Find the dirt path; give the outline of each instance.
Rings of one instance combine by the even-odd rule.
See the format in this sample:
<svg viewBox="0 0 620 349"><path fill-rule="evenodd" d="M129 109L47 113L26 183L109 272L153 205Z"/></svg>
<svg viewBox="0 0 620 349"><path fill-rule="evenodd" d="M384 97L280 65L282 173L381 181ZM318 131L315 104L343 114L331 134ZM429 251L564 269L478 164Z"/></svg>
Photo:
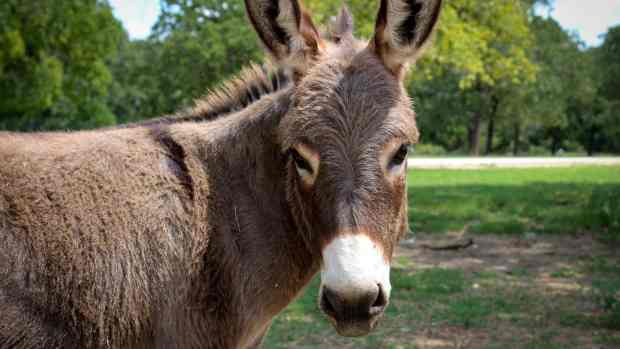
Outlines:
<svg viewBox="0 0 620 349"><path fill-rule="evenodd" d="M531 235L526 237L474 236L474 245L461 250L436 251L420 246L425 245L445 245L447 241L460 240L462 236L455 234L451 236L425 235L417 236L414 244L405 242L396 252L397 269L417 273L426 270L446 269L463 271L466 282L471 289L463 292L468 297L497 298L515 307L500 306L490 310L496 313L491 321L479 326L453 325L447 321L434 324L419 322L417 330L409 338L416 348L620 348L620 331L607 329L599 325L600 309L594 299L592 283L600 261L605 261L617 278L620 264L620 252L599 243L589 235L556 237Z"/></svg>
<svg viewBox="0 0 620 349"><path fill-rule="evenodd" d="M461 158L408 158L408 168L427 169L468 169L491 168L530 168L553 167L569 167L581 165L600 166L616 166L620 165L620 157L578 157L568 158L540 157L508 158L492 157L465 157Z"/></svg>
<svg viewBox="0 0 620 349"><path fill-rule="evenodd" d="M396 255L409 258L415 263L415 268L420 269L433 267L448 268L458 268L468 273L491 271L510 273L516 269L525 269L532 274L541 275L550 273L559 268L568 267L585 258L589 258L594 254L606 254L611 253L606 247L593 240L591 236L587 235L571 237L556 237L542 236L533 234L525 238L517 237L503 237L492 235L472 236L474 243L471 247L459 250L435 251L419 247L423 245L444 245L451 241L462 240L461 236L457 234L440 235L417 235L414 244L404 242L397 250Z"/></svg>

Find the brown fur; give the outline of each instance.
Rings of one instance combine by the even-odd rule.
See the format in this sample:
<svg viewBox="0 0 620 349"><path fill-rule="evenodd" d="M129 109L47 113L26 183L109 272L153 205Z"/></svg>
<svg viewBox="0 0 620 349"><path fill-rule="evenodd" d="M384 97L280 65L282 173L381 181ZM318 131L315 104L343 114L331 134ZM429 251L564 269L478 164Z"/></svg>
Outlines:
<svg viewBox="0 0 620 349"><path fill-rule="evenodd" d="M301 33L306 44L315 40L322 48L299 55L290 46L288 51L296 60L291 67L295 70L302 55L305 63L295 85L288 83L282 70L275 71L284 83L273 83L272 74L253 66L241 78L180 115L119 128L80 132L25 134L0 132L0 348L239 348L259 346L272 318L296 296L321 267L321 247L342 230L368 234L382 245L389 260L395 242L407 228L405 178L387 180L379 160L386 145L395 141L412 144L417 138L414 116L400 79L392 73L371 46L341 32L338 42L319 38L316 31ZM321 154L321 171L312 189L301 187L287 149L303 141Z"/></svg>

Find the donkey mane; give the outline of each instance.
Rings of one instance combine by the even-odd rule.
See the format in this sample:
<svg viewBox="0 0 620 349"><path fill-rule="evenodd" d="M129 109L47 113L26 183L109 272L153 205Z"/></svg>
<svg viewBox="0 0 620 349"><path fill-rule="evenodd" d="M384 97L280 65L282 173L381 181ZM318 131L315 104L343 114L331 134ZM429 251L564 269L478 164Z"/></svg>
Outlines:
<svg viewBox="0 0 620 349"><path fill-rule="evenodd" d="M203 97L196 100L193 107L188 108L175 114L117 126L119 128L129 128L147 126L160 126L185 122L200 122L214 120L244 109L264 96L281 90L289 86L292 80L286 68L276 67L268 63L260 65L252 63L246 66L234 77L222 83L217 87L210 91Z"/></svg>

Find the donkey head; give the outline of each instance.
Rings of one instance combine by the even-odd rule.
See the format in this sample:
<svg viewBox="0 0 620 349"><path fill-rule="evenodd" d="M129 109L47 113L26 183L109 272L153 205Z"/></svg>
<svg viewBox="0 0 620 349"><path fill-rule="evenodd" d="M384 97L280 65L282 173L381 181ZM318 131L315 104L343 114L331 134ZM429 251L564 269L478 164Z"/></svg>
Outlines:
<svg viewBox="0 0 620 349"><path fill-rule="evenodd" d="M293 217L308 248L321 258L321 278L320 307L341 335L352 336L364 335L373 329L388 304L391 288L389 276L390 262L395 244L407 230L406 161L408 146L417 141L418 133L411 104L402 83L408 64L414 61L433 32L440 10L441 0L381 0L374 37L368 42L353 37L353 20L346 9L341 10L327 34L320 34L297 0L246 0L249 17L270 55L280 64L286 65L293 71L295 83L291 107L279 124L278 139L282 152L287 155L287 199Z"/></svg>

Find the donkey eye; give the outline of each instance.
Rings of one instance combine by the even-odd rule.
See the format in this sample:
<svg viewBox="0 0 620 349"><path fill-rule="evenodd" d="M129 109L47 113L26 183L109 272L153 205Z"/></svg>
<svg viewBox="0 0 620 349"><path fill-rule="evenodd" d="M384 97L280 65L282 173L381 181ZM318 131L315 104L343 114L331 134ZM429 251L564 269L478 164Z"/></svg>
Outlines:
<svg viewBox="0 0 620 349"><path fill-rule="evenodd" d="M401 166L404 162L407 156L408 152L408 145L404 144L403 144L394 155L391 160L389 164L389 168L393 168Z"/></svg>
<svg viewBox="0 0 620 349"><path fill-rule="evenodd" d="M300 172L300 175L308 174L308 175L313 173L312 169L309 163L300 155L298 151L294 149L290 149L289 153L297 168L298 172Z"/></svg>

